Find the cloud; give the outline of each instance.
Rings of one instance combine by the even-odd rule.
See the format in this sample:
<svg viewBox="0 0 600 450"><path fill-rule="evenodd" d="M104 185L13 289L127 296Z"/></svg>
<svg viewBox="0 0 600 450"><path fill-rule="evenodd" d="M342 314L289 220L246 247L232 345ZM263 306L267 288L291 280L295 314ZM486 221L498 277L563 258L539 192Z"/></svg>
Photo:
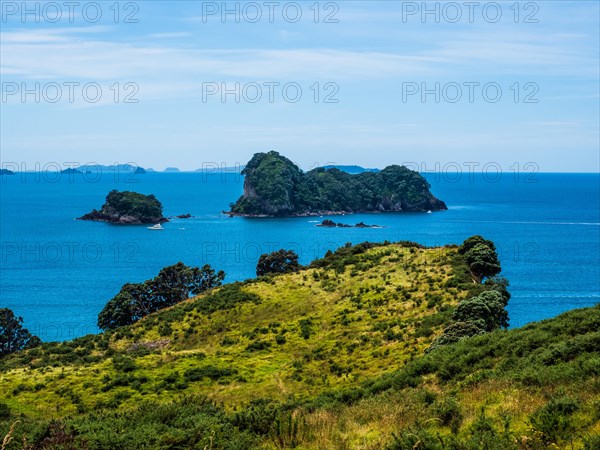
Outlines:
<svg viewBox="0 0 600 450"><path fill-rule="evenodd" d="M536 76L567 75L582 77L598 77L598 56L572 50L581 44L581 36L568 34L539 36L535 33L523 32L507 36L502 33L452 33L445 39L426 42L418 49L409 47L388 51L360 51L321 47L317 48L267 49L261 48L231 49L205 49L194 47L192 38L183 45L121 42L96 37L109 30L105 27L59 29L15 30L0 33L3 57L0 72L7 77L37 80L114 80L152 83L154 93L159 94L161 84L166 94L173 95L174 86L182 88L181 95L186 93L185 87L202 81L290 81L313 80L343 81L394 80L400 78L420 79L461 75L496 76L503 74ZM151 34L153 38L164 40L188 36L187 32Z"/></svg>

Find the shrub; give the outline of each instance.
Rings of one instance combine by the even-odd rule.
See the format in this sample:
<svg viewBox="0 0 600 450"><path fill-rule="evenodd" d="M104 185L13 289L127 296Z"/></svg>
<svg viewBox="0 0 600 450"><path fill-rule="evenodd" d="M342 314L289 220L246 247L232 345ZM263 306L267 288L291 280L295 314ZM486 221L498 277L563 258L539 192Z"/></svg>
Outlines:
<svg viewBox="0 0 600 450"><path fill-rule="evenodd" d="M575 431L571 416L575 412L579 409L579 404L575 399L565 396L561 396L552 399L537 411L530 417L531 424L534 429L541 432L546 443L558 443L560 440L565 439Z"/></svg>
<svg viewBox="0 0 600 450"><path fill-rule="evenodd" d="M227 368L221 368L210 365L194 368L189 369L184 372L184 378L188 381L192 382L201 380L204 378L208 378L214 381L216 381L224 377L233 375L237 373L237 369Z"/></svg>
<svg viewBox="0 0 600 450"><path fill-rule="evenodd" d="M279 249L281 250L266 254L262 254L259 258L256 269L257 276L261 276L269 274L276 274L292 272L297 270L301 267L298 261L299 258L297 254L291 250Z"/></svg>
<svg viewBox="0 0 600 450"><path fill-rule="evenodd" d="M462 422L463 416L458 403L456 399L452 397L447 397L436 400L433 405L433 411L435 415L440 421L442 425L450 427L455 434L457 432Z"/></svg>
<svg viewBox="0 0 600 450"><path fill-rule="evenodd" d="M453 319L459 322L472 322L476 324L486 331L491 331L498 328L506 328L508 325L508 314L504 306L504 300L501 294L496 290L484 292L475 297L461 301L454 312Z"/></svg>
<svg viewBox="0 0 600 450"><path fill-rule="evenodd" d="M0 422L9 418L11 414L9 406L4 402L0 402Z"/></svg>
<svg viewBox="0 0 600 450"><path fill-rule="evenodd" d="M252 342L246 347L246 351L252 352L254 351L258 351L265 350L271 347L271 345L269 342L261 340L257 340Z"/></svg>

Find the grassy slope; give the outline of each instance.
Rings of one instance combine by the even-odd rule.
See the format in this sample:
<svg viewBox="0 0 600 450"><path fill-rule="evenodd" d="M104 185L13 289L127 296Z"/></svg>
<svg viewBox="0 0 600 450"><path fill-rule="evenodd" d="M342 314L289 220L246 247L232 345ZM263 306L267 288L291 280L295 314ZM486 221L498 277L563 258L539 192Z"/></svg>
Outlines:
<svg viewBox="0 0 600 450"><path fill-rule="evenodd" d="M200 437L196 448L255 448L259 443L268 448L336 449L340 448L391 449L493 449L600 448L600 314L600 306L568 312L556 318L513 330L493 332L425 353L425 349L447 321L454 304L482 287L471 284L462 261L454 248L421 250L396 245L373 248L357 255L353 250L303 272L226 287L152 316L118 333L87 337L68 344L51 345L3 359L0 369L0 394L13 410L12 419L0 423L0 434L6 431L18 410L32 417L63 416L105 405L107 414L66 420L90 442L105 442L89 448L138 448L141 441L149 448L191 448L185 429ZM239 412L224 413L188 399L168 404L182 393L203 393ZM220 291L223 298L248 300L206 315L207 305L217 300ZM283 402L277 407L240 407L251 399L272 398ZM206 368L197 382L184 376L192 368ZM257 341L271 344L266 349L250 351L246 348ZM140 406L140 399L156 399L162 406ZM28 422L23 425L31 437L40 422ZM134 350L136 343L155 344L156 348ZM122 439L114 442L114 426L122 430ZM127 407L113 416L110 409L119 405ZM300 320L310 319L310 325L301 327ZM286 342L277 344L277 336L283 336Z"/></svg>
<svg viewBox="0 0 600 450"><path fill-rule="evenodd" d="M196 310L195 306L208 300L201 296L145 319L111 336L87 337L66 345L46 345L43 350L33 350L3 362L5 370L0 374L0 394L13 409L37 416L59 416L96 406L134 405L141 399L169 399L180 393L202 393L230 407L263 396L282 400L292 396L311 396L327 389L351 384L401 367L406 361L423 352L449 319L451 307L468 294L466 288L445 288L446 281L453 275L452 260L457 256L454 248L422 249L391 245L373 248L362 254L350 256L343 263L263 280L257 280L225 289L256 295L253 301L238 304L232 308L207 314ZM189 372L193 368L207 369L199 375Z"/></svg>
<svg viewBox="0 0 600 450"><path fill-rule="evenodd" d="M384 375L346 393L324 396L314 402L323 404L314 412L306 412L308 448L377 448L389 442L391 433L396 433L395 448L413 448L508 449L585 448L592 450L600 447L600 304L595 307L571 311L555 318L508 331L498 331L437 349L409 363L398 371ZM353 401L339 401L350 397ZM370 437L365 446L365 436Z"/></svg>

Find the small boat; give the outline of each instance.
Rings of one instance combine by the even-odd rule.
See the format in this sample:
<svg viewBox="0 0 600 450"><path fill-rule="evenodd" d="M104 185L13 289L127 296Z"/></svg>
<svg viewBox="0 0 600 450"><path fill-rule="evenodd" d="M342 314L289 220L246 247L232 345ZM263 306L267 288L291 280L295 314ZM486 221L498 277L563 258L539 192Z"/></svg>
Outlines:
<svg viewBox="0 0 600 450"><path fill-rule="evenodd" d="M431 214L432 212L433 211L429 210L428 209L427 214Z"/></svg>
<svg viewBox="0 0 600 450"><path fill-rule="evenodd" d="M147 227L147 229L152 230L164 230L164 229L160 223L159 223L149 227Z"/></svg>

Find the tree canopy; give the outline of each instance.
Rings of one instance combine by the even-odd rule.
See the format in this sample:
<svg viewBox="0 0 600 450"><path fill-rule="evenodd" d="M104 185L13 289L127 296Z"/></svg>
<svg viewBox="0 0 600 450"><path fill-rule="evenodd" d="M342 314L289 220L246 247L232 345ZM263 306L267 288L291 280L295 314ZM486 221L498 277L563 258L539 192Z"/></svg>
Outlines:
<svg viewBox="0 0 600 450"><path fill-rule="evenodd" d="M39 345L41 342L37 336L33 336L27 329L23 327L23 318L15 316L12 310L8 308L0 308L0 356L4 356L26 348L30 348Z"/></svg>
<svg viewBox="0 0 600 450"><path fill-rule="evenodd" d="M155 223L168 221L163 215L163 209L162 205L154 195L146 195L130 191L123 191L111 190L106 198L106 202L99 211L95 209L79 219L84 220L96 220L117 223Z"/></svg>
<svg viewBox="0 0 600 450"><path fill-rule="evenodd" d="M501 268L496 251L485 244L477 244L464 254L467 264L468 263L472 273L481 279L494 276L501 272Z"/></svg>
<svg viewBox="0 0 600 450"><path fill-rule="evenodd" d="M508 313L505 308L510 298L510 294L508 290L509 283L507 279L497 276L501 269L495 245L492 241L484 239L482 236L476 235L467 239L459 246L458 251L474 276L478 278L479 284L486 277L485 281L481 286L484 290L477 295L459 302L453 314L453 323L448 326L440 337L432 344L431 348L459 341L465 338L502 328L507 328L509 323Z"/></svg>
<svg viewBox="0 0 600 450"><path fill-rule="evenodd" d="M272 273L284 273L298 270L301 267L298 261L299 258L297 254L291 250L279 249L281 250L266 254L262 254L259 258L256 269L257 276L261 276Z"/></svg>
<svg viewBox="0 0 600 450"><path fill-rule="evenodd" d="M147 315L185 300L193 295L197 295L207 290L221 285L226 275L223 271L215 272L210 265L205 265L201 268L188 266L181 262L163 268L156 277L141 283L128 283L124 285L116 296L108 302L98 316L98 327L104 330L117 328L121 326L130 325Z"/></svg>
<svg viewBox="0 0 600 450"><path fill-rule="evenodd" d="M492 290L483 292L477 296L461 301L454 312L453 319L458 322L470 322L476 325L484 331L492 331L498 328L506 328L508 325L508 314L504 306L504 300L499 292L495 290Z"/></svg>

